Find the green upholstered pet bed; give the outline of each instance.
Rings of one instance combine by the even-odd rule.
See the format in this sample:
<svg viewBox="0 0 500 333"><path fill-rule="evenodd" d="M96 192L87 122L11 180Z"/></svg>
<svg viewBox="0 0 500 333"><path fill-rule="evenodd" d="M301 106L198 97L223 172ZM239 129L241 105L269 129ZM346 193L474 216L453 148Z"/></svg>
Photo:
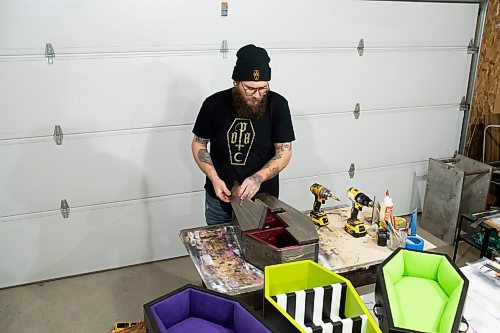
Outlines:
<svg viewBox="0 0 500 333"><path fill-rule="evenodd" d="M434 253L409 250L400 248L396 251L379 266L377 274L376 293L376 304L375 311L379 320L379 324L383 332L433 332L444 333L457 332L461 320L465 298L468 286L468 281L448 256Z"/></svg>

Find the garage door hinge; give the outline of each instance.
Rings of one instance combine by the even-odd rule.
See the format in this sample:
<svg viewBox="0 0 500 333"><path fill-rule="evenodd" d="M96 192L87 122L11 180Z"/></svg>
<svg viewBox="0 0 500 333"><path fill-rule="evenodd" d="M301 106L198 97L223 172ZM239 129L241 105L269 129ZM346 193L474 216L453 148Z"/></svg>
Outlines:
<svg viewBox="0 0 500 333"><path fill-rule="evenodd" d="M63 200L61 200L60 210L63 217L64 218L69 218L70 208L66 199Z"/></svg>
<svg viewBox="0 0 500 333"><path fill-rule="evenodd" d="M223 58L227 58L228 48L228 44L227 40L223 40L221 46L220 51L223 55Z"/></svg>
<svg viewBox="0 0 500 333"><path fill-rule="evenodd" d="M470 111L470 104L466 102L466 97L464 96L461 101L459 109L462 112L466 112Z"/></svg>
<svg viewBox="0 0 500 333"><path fill-rule="evenodd" d="M474 54L478 53L479 49L475 44L473 39L471 39L467 49L467 54Z"/></svg>
<svg viewBox="0 0 500 333"><path fill-rule="evenodd" d="M355 164L353 163L351 163L349 170L349 175L351 179L354 177L355 173Z"/></svg>
<svg viewBox="0 0 500 333"><path fill-rule="evenodd" d="M63 139L63 133L60 125L55 125L55 127L53 135L54 140L56 143L56 145L62 145Z"/></svg>
<svg viewBox="0 0 500 333"><path fill-rule="evenodd" d="M360 115L360 104L358 103L356 103L355 108L353 112L356 120L357 119L358 119Z"/></svg>
<svg viewBox="0 0 500 333"><path fill-rule="evenodd" d="M47 58L48 64L54 64L55 52L51 43L46 43L45 52L45 58Z"/></svg>
<svg viewBox="0 0 500 333"><path fill-rule="evenodd" d="M359 41L357 49L359 56L363 56L364 50L364 39L360 39L360 41Z"/></svg>

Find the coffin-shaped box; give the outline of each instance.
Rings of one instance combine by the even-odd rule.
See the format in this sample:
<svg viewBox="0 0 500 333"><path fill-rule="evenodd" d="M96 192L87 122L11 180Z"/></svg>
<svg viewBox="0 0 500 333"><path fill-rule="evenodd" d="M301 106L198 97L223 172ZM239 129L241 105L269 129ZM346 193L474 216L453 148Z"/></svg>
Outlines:
<svg viewBox="0 0 500 333"><path fill-rule="evenodd" d="M244 304L229 296L203 289L193 285L186 285L166 295L152 301L144 305L144 316L147 333L194 333L198 332L209 333L244 333L248 332L263 333L273 332L260 316Z"/></svg>
<svg viewBox="0 0 500 333"><path fill-rule="evenodd" d="M376 302L375 311L383 332L434 332L443 333L458 332L468 286L468 280L451 260L448 256L441 254L411 250L399 248L378 267L375 296Z"/></svg>
<svg viewBox="0 0 500 333"><path fill-rule="evenodd" d="M264 266L301 260L309 260L318 261L319 247L319 239L316 228L308 216L273 196L261 193L255 196L254 201L246 199L241 202L232 202L233 214L233 221L237 229L237 235L242 245L245 259L249 262L263 270Z"/></svg>
<svg viewBox="0 0 500 333"><path fill-rule="evenodd" d="M376 323L349 280L342 277L314 262L308 260L269 266L265 267L264 318L269 322L280 332L308 332L377 333L381 332Z"/></svg>

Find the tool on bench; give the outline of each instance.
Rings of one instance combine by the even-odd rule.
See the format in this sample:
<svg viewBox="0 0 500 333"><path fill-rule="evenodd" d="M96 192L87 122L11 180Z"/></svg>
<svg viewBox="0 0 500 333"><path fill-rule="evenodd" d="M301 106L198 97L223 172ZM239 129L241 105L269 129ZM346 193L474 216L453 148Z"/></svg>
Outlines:
<svg viewBox="0 0 500 333"><path fill-rule="evenodd" d="M347 221L344 228L346 232L350 234L354 237L361 237L365 236L367 232L363 222L358 219L358 214L362 207L373 207L374 203L369 197L358 189L353 187L348 189L347 194L348 197L352 202L351 216Z"/></svg>
<svg viewBox="0 0 500 333"><path fill-rule="evenodd" d="M330 190L322 185L318 184L319 183L314 183L310 188L311 193L313 193L315 197L313 208L309 215L314 223L320 226L327 226L330 222L328 219L327 214L323 211L321 211L321 205L325 203L328 198L332 198L337 201L341 201L337 197L333 196Z"/></svg>

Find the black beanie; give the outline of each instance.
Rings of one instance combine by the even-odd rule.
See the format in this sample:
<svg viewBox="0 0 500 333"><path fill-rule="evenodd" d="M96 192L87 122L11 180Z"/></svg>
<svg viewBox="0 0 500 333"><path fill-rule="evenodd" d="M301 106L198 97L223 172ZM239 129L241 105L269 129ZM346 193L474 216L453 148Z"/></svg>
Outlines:
<svg viewBox="0 0 500 333"><path fill-rule="evenodd" d="M232 78L235 81L271 81L271 69L269 66L270 59L265 49L256 46L252 44L250 44L239 49L237 53L237 61L233 71Z"/></svg>

